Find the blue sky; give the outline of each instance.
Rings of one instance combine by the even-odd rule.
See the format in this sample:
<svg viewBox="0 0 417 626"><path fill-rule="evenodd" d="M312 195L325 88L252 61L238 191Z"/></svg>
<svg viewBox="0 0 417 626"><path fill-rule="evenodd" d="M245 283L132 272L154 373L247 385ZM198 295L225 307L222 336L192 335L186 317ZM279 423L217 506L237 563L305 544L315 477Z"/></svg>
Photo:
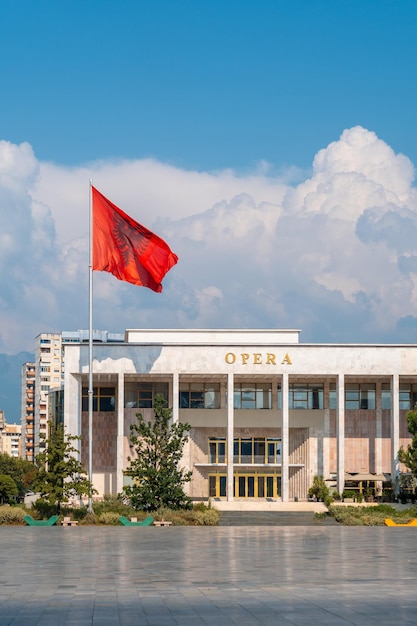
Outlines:
<svg viewBox="0 0 417 626"><path fill-rule="evenodd" d="M395 149L417 162L417 144L413 130L417 108L416 51L417 4L412 0L325 0L253 0L169 1L114 0L57 2L53 0L2 0L0 11L0 63L2 87L0 106L0 137L16 143L28 140L39 159L70 165L108 157L139 158L150 156L182 167L203 170L233 168L244 171L264 160L279 170L289 165L309 169L315 152L338 137L343 130L358 124L375 132Z"/></svg>
<svg viewBox="0 0 417 626"><path fill-rule="evenodd" d="M122 283L107 274L94 273L95 327L117 332L136 327L218 327L301 328L303 342L417 342L417 252L415 248L417 221L417 192L415 187L417 86L417 2L404 0L301 1L260 0L162 1L97 1L1 0L0 11L0 351L9 354L33 349L34 338L41 332L87 328L88 244L88 182L91 176L97 188L121 208L166 239L180 259L165 279L162 295Z"/></svg>

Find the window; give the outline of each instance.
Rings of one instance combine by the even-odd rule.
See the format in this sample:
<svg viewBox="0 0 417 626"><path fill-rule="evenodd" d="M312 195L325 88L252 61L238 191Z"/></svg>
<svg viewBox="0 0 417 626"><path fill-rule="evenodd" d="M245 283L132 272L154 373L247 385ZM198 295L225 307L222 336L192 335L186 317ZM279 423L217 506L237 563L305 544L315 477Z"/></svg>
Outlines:
<svg viewBox="0 0 417 626"><path fill-rule="evenodd" d="M246 438L234 438L233 453L233 464L281 464L281 439L268 437ZM226 438L209 438L209 463L225 463L227 458L226 451Z"/></svg>
<svg viewBox="0 0 417 626"><path fill-rule="evenodd" d="M215 409L220 408L220 383L202 383L194 382L192 383L180 383L179 398L179 404L180 408L203 409Z"/></svg>
<svg viewBox="0 0 417 626"><path fill-rule="evenodd" d="M345 383L345 406L346 410L369 409L375 409L375 385L367 383Z"/></svg>
<svg viewBox="0 0 417 626"><path fill-rule="evenodd" d="M323 384L310 384L302 383L300 384L291 384L289 387L289 409L323 409L323 401L324 393Z"/></svg>
<svg viewBox="0 0 417 626"><path fill-rule="evenodd" d="M167 402L168 400L168 383L164 382L140 381L142 382L126 382L124 391L125 395L125 408L152 408L155 396L158 394L162 395Z"/></svg>
<svg viewBox="0 0 417 626"><path fill-rule="evenodd" d="M399 388L399 392L400 410L413 410L417 402L417 385L407 384L400 384Z"/></svg>
<svg viewBox="0 0 417 626"><path fill-rule="evenodd" d="M234 386L234 409L271 409L272 405L272 388L270 383L236 383Z"/></svg>
<svg viewBox="0 0 417 626"><path fill-rule="evenodd" d="M115 387L93 387L93 411L99 411L104 412L115 411ZM88 411L88 388L86 387L82 389L82 411Z"/></svg>
<svg viewBox="0 0 417 626"><path fill-rule="evenodd" d="M337 409L337 398L336 383L330 383L329 388L329 408L332 409Z"/></svg>
<svg viewBox="0 0 417 626"><path fill-rule="evenodd" d="M324 387L323 383L294 383L289 385L289 409L324 409ZM281 385L278 385L278 401L277 405L278 409L282 409L282 390Z"/></svg>
<svg viewBox="0 0 417 626"><path fill-rule="evenodd" d="M376 408L376 388L374 383L345 383L345 410L355 410L362 409L367 410ZM383 383L382 388L382 408L390 408L391 404L391 394L389 385ZM337 409L337 401L336 384L331 382L330 386L329 407L331 409Z"/></svg>
<svg viewBox="0 0 417 626"><path fill-rule="evenodd" d="M383 383L381 387L381 408L384 409L391 409L391 389L389 384L385 383Z"/></svg>
<svg viewBox="0 0 417 626"><path fill-rule="evenodd" d="M226 455L226 440L223 438L214 438L209 440L209 463L225 463Z"/></svg>

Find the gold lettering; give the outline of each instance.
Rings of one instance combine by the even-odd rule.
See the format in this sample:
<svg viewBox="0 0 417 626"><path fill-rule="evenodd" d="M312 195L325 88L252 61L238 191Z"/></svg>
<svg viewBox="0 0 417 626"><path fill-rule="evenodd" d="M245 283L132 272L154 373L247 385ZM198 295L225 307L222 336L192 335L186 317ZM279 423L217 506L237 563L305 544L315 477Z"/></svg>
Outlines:
<svg viewBox="0 0 417 626"><path fill-rule="evenodd" d="M230 364L234 364L236 360L236 356L234 353L230 352L225 355L225 359L226 363Z"/></svg>
<svg viewBox="0 0 417 626"><path fill-rule="evenodd" d="M277 365L277 358L275 353L270 353L268 352L264 354L260 353L240 353L240 356L242 365L246 365L250 362L251 356L253 359L253 364L257 365L261 364L270 365ZM237 356L234 352L230 352L225 354L225 362L230 365L235 364L237 360ZM292 365L291 358L287 352L281 362L282 365Z"/></svg>

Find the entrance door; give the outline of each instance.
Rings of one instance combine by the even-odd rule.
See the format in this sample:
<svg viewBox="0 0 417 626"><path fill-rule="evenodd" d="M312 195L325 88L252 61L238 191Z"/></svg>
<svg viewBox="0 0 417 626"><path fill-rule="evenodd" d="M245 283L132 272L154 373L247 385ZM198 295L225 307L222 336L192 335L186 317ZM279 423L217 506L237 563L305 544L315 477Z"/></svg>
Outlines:
<svg viewBox="0 0 417 626"><path fill-rule="evenodd" d="M281 489L281 477L278 473L264 474L252 473L248 474L234 473L234 496L241 498L275 498L279 497ZM226 497L226 489L227 479L225 474L211 474L209 477L209 497Z"/></svg>

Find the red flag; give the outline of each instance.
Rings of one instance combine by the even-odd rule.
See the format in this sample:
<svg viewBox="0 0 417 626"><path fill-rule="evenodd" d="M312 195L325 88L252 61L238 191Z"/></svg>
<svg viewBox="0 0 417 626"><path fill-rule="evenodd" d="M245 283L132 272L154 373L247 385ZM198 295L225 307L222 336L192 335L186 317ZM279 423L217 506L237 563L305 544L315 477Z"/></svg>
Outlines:
<svg viewBox="0 0 417 626"><path fill-rule="evenodd" d="M93 233L92 269L110 272L120 280L149 288L157 292L163 291L161 282L165 275L177 262L178 258L162 239L135 221L100 193L96 188L92 187Z"/></svg>

